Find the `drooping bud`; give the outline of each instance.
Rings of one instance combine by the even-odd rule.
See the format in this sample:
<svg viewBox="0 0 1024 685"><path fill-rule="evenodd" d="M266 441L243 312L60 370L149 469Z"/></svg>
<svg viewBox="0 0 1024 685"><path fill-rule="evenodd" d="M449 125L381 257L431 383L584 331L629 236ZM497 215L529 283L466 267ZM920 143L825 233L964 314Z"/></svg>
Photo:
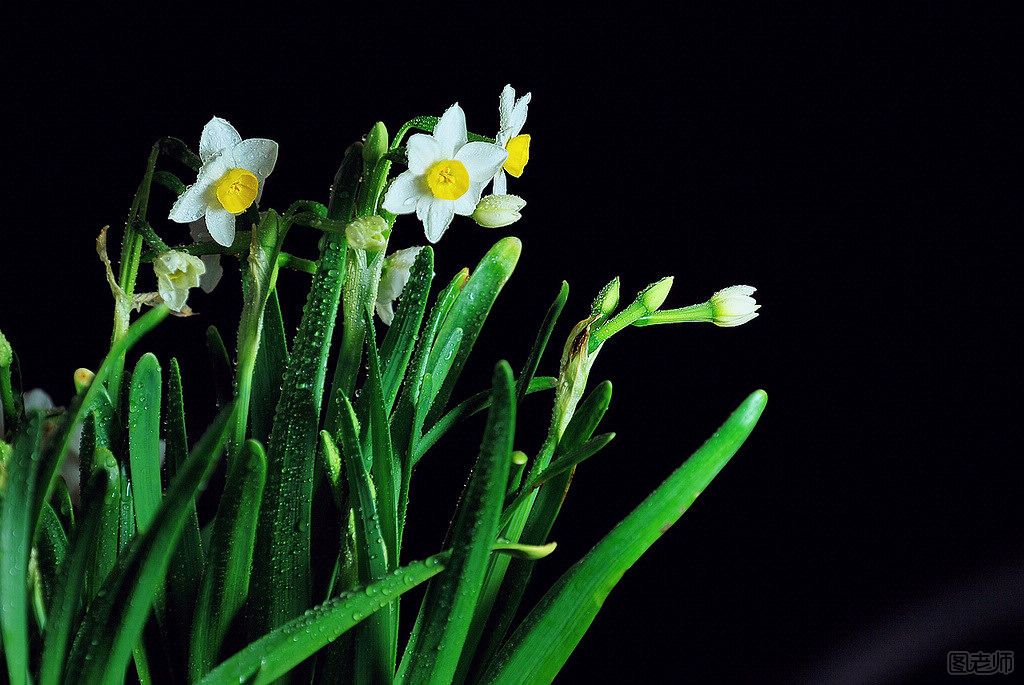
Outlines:
<svg viewBox="0 0 1024 685"><path fill-rule="evenodd" d="M191 288L199 287L201 278L206 271L206 267L200 258L181 251L171 250L155 258L153 262L153 268L158 280L158 289L160 296L170 309L177 312L181 312L187 300L188 293Z"/></svg>
<svg viewBox="0 0 1024 685"><path fill-rule="evenodd" d="M376 215L357 218L348 224L345 231L349 246L355 249L371 252L376 252L385 248L387 244L388 223L381 217Z"/></svg>
<svg viewBox="0 0 1024 685"><path fill-rule="evenodd" d="M515 195L489 195L481 199L472 215L477 224L486 228L499 228L510 225L521 218L521 211L527 204L525 200Z"/></svg>

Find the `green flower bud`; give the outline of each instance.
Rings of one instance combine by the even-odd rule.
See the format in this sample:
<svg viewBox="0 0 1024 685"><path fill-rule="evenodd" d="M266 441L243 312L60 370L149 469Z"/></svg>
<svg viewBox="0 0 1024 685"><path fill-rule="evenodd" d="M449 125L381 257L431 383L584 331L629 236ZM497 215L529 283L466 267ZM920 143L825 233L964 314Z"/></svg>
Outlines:
<svg viewBox="0 0 1024 685"><path fill-rule="evenodd" d="M647 315L657 311L665 302L673 284L674 277L666 277L649 286L638 296L638 300L646 310Z"/></svg>
<svg viewBox="0 0 1024 685"><path fill-rule="evenodd" d="M155 258L153 262L153 268L158 280L158 290L161 297L170 309L180 313L185 306L189 290L200 285L201 276L206 273L206 266L200 258L181 251L171 250Z"/></svg>
<svg viewBox="0 0 1024 685"><path fill-rule="evenodd" d="M74 382L76 393L81 393L88 388L95 376L95 373L86 368L79 368L74 373Z"/></svg>
<svg viewBox="0 0 1024 685"><path fill-rule="evenodd" d="M345 231L349 246L355 249L371 252L376 252L385 248L387 244L387 238L385 234L388 230L387 222L382 217L375 215L357 218L347 225Z"/></svg>
<svg viewBox="0 0 1024 685"><path fill-rule="evenodd" d="M592 306L592 316L601 316L606 317L611 315L618 305L620 294L620 282L619 277L616 277L605 286L604 286L595 299Z"/></svg>
<svg viewBox="0 0 1024 685"><path fill-rule="evenodd" d="M368 134L364 144L362 152L364 161L371 169L388 150L388 146L389 142L387 129L384 123L377 121Z"/></svg>
<svg viewBox="0 0 1024 685"><path fill-rule="evenodd" d="M486 228L500 228L516 222L521 218L521 210L527 205L526 201L516 195L490 195L481 199L472 215L477 224Z"/></svg>

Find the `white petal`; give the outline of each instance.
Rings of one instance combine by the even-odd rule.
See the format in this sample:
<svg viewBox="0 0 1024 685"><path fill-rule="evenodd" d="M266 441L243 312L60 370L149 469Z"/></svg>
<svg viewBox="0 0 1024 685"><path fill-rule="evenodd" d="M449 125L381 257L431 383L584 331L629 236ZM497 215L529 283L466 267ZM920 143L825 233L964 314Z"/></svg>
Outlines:
<svg viewBox="0 0 1024 685"><path fill-rule="evenodd" d="M509 123L515 102L515 91L510 84L506 84L499 97L499 130L503 130L509 127Z"/></svg>
<svg viewBox="0 0 1024 685"><path fill-rule="evenodd" d="M434 163L444 158L441 146L435 137L427 134L414 134L408 140L407 147L408 169L416 175L423 175L428 167Z"/></svg>
<svg viewBox="0 0 1024 685"><path fill-rule="evenodd" d="M389 186L382 205L384 209L394 214L406 214L415 211L419 200L427 197L421 176L409 171L404 171Z"/></svg>
<svg viewBox="0 0 1024 685"><path fill-rule="evenodd" d="M260 181L265 180L272 172L276 164L279 147L277 142L267 139L255 138L241 141L231 149L231 155L233 166L246 169L256 175Z"/></svg>
<svg viewBox="0 0 1024 685"><path fill-rule="evenodd" d="M486 182L492 179L508 158L508 154L506 150L494 144L479 141L465 144L455 155L455 159L463 163L468 171L471 182Z"/></svg>
<svg viewBox="0 0 1024 685"><path fill-rule="evenodd" d="M51 410L55 407L52 398L43 389L35 388L22 394L24 410L27 411L41 410L46 411Z"/></svg>
<svg viewBox="0 0 1024 685"><path fill-rule="evenodd" d="M213 117L206 125L202 131L199 148L200 157L205 164L223 151L231 148L241 140L240 134L228 121L218 117Z"/></svg>
<svg viewBox="0 0 1024 685"><path fill-rule="evenodd" d="M435 198L432 202L426 203L426 210L423 219L426 236L429 242L434 243L438 242L451 223L454 217L454 202L449 200L440 200Z"/></svg>
<svg viewBox="0 0 1024 685"><path fill-rule="evenodd" d="M230 246L234 240L235 234L235 216L222 207L211 207L207 209L205 216L207 227L213 240L217 243L223 246Z"/></svg>
<svg viewBox="0 0 1024 685"><path fill-rule="evenodd" d="M499 169L494 178L492 193L496 195L502 195L507 194L507 177L503 169Z"/></svg>
<svg viewBox="0 0 1024 685"><path fill-rule="evenodd" d="M528 108L529 103L532 97L532 93L527 93L518 100L512 110L507 125L503 124L502 128L508 140L520 134L527 120Z"/></svg>
<svg viewBox="0 0 1024 685"><path fill-rule="evenodd" d="M441 151L444 158L451 158L468 140L467 128L465 114L461 107L456 102L445 111L434 128L433 136L441 146Z"/></svg>
<svg viewBox="0 0 1024 685"><path fill-rule="evenodd" d="M200 278L200 286L204 292L208 293L212 292L219 282L223 274L223 267L221 263L221 255L217 254L205 255L201 257L203 263L206 269L205 273Z"/></svg>
<svg viewBox="0 0 1024 685"><path fill-rule="evenodd" d="M190 234L194 242L198 243L205 242L212 242L212 238L206 225L205 220L205 210L204 213L204 217L190 223Z"/></svg>
<svg viewBox="0 0 1024 685"><path fill-rule="evenodd" d="M188 187L176 200L169 213L169 219L178 223L190 223L202 219L209 206L209 192L213 183L207 179L200 177L195 184Z"/></svg>
<svg viewBox="0 0 1024 685"><path fill-rule="evenodd" d="M385 302L378 302L375 303L375 310L378 316L384 324L390 326L394 317L393 302L389 301Z"/></svg>
<svg viewBox="0 0 1024 685"><path fill-rule="evenodd" d="M460 197L454 201L454 210L455 214L463 216L469 216L473 214L481 198L483 189L487 182L471 183L469 190Z"/></svg>

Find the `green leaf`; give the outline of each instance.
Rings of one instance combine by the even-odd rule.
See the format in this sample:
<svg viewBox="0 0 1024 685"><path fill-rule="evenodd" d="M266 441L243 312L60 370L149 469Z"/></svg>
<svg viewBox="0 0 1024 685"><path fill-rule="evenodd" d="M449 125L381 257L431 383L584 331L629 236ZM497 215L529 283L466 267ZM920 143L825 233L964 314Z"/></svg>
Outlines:
<svg viewBox="0 0 1024 685"><path fill-rule="evenodd" d="M540 328L536 339L522 371L516 381L516 394L517 404L522 402L530 387L555 326L567 300L569 289L568 283L563 280L558 295L549 308Z"/></svg>
<svg viewBox="0 0 1024 685"><path fill-rule="evenodd" d="M355 511L355 536L359 579L365 586L387 575L389 554L382 534L373 481L360 446L359 429L355 413L348 399L343 397L340 430L343 460L348 484L352 491L352 505ZM359 631L356 638L355 671L357 682L376 682L390 679L394 668L391 652L394 612L393 605L376 614ZM338 451L328 432L322 430L321 436L325 453Z"/></svg>
<svg viewBox="0 0 1024 685"><path fill-rule="evenodd" d="M380 352L382 375L382 393L389 414L397 396L411 359L424 317L429 293L433 278L434 261L432 247L426 246L419 251L410 272L410 278L403 290L396 314L381 345Z"/></svg>
<svg viewBox="0 0 1024 685"><path fill-rule="evenodd" d="M68 538L63 526L54 508L48 502L43 508L39 524L39 533L36 547L38 554L38 565L43 585L44 606L51 606L59 575L67 554L68 546Z"/></svg>
<svg viewBox="0 0 1024 685"><path fill-rule="evenodd" d="M456 330L462 329L462 343L451 367L452 371L445 380L443 385L438 384L437 401L429 418L436 419L440 415L471 352L495 300L514 270L521 252L522 243L516 238L506 237L499 241L487 252L473 272L441 326L426 368L436 367L439 356L443 353Z"/></svg>
<svg viewBox="0 0 1024 685"><path fill-rule="evenodd" d="M90 602L103 585L116 564L119 551L119 538L121 470L113 454L105 447L96 448L95 459L98 465L92 472L108 480L99 512L99 527L87 570L85 596Z"/></svg>
<svg viewBox="0 0 1024 685"><path fill-rule="evenodd" d="M189 672L191 680L197 680L207 673L213 665L234 618L245 602L248 595L257 519L266 480L267 460L263 448L257 441L247 440L239 457L228 476L214 523L210 546L210 559L202 579L197 599L189 653Z"/></svg>
<svg viewBox="0 0 1024 685"><path fill-rule="evenodd" d="M487 683L548 683L554 679L594 619L605 599L622 576L663 533L679 519L746 440L764 409L767 397L763 391L756 391L747 398L711 438L559 580L544 596L499 651L480 681Z"/></svg>
<svg viewBox="0 0 1024 685"><path fill-rule="evenodd" d="M252 436L263 444L267 442L271 431L275 409L280 396L284 370L288 366L289 358L285 329L276 287L271 288L264 311L263 326L253 379L253 391L250 407L250 429Z"/></svg>
<svg viewBox="0 0 1024 685"><path fill-rule="evenodd" d="M154 518L162 497L162 487L160 477L160 434L161 412L161 370L157 358L151 354L146 354L139 361L132 376L129 398L129 436L130 474L134 489L134 500L138 531L145 532Z"/></svg>
<svg viewBox="0 0 1024 685"><path fill-rule="evenodd" d="M210 474L224 448L228 435L233 407L229 405L223 409L196 446L176 477L150 526L132 539L117 566L105 584L102 593L92 605L74 641L64 682L122 683L133 648L139 640L150 611L151 605L162 585L169 562L193 501L201 484Z"/></svg>
<svg viewBox="0 0 1024 685"><path fill-rule="evenodd" d="M259 520L253 570L252 613L257 631L280 625L301 613L311 605L312 580L310 563L311 517L316 449L328 355L346 271L346 245L342 236L326 233L321 240L321 253L293 345L267 448L268 474ZM331 219L346 221L350 219L356 186L362 166L361 145L350 146L336 177L328 214Z"/></svg>
<svg viewBox="0 0 1024 685"><path fill-rule="evenodd" d="M207 329L206 334L207 338L206 342L210 360L212 373L212 384L215 390L215 394L218 407L226 406L234 398L233 377L233 368L229 354L223 338L216 326L211 325Z"/></svg>
<svg viewBox="0 0 1024 685"><path fill-rule="evenodd" d="M221 664L200 681L198 685L236 685L243 682L259 685L271 682L284 675L338 637L406 592L443 571L450 552L444 552L422 561L414 562L393 572L383 579L365 587L356 588L324 603L274 630L246 647Z"/></svg>
<svg viewBox="0 0 1024 685"><path fill-rule="evenodd" d="M7 466L7 479L0 511L0 626L2 630L2 642L8 668L8 677L11 684L23 685L29 682L29 647L27 585L27 571L33 533L34 518L26 514L30 511L32 494L36 491L40 472L40 457L44 418L40 413L31 412L24 430L15 437Z"/></svg>
<svg viewBox="0 0 1024 685"><path fill-rule="evenodd" d="M172 557L168 572L166 613L167 633L174 644L167 646L181 659L187 654L188 639L197 592L204 574L204 557L195 502L187 507L186 520L176 549ZM165 482L171 483L188 457L188 443L180 369L176 359L172 359L169 366L166 388L166 407L163 415L166 446L164 462Z"/></svg>
<svg viewBox="0 0 1024 685"><path fill-rule="evenodd" d="M95 546L111 481L104 472L98 472L84 484L82 492L86 512L80 519L75 531L69 554L66 558L52 602L48 606L48 614L40 669L39 682L43 685L56 685L60 682L72 629L76 625L81 607L87 567Z"/></svg>
<svg viewBox="0 0 1024 685"><path fill-rule="evenodd" d="M486 573L488 560L497 535L499 518L509 472L515 427L515 393L512 372L507 362L500 362L494 371L491 407L478 459L456 515L451 534L453 553L445 573L428 586L423 602L420 625L404 656L398 677L400 682L452 682L474 614L476 603Z"/></svg>

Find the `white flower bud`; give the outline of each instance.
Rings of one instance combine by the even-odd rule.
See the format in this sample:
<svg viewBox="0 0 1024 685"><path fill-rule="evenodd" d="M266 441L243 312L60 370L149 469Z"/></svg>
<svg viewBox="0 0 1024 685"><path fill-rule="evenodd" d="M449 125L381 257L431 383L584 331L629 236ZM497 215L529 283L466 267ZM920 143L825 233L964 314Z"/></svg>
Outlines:
<svg viewBox="0 0 1024 685"><path fill-rule="evenodd" d="M757 311L760 307L752 296L756 288L749 286L738 285L725 288L715 293L710 300L713 311L713 323L719 326L726 327L738 326L747 322L758 316Z"/></svg>
<svg viewBox="0 0 1024 685"><path fill-rule="evenodd" d="M516 222L521 218L521 210L528 204L520 196L507 195L489 195L481 199L472 215L477 224L486 228L500 228Z"/></svg>
<svg viewBox="0 0 1024 685"><path fill-rule="evenodd" d="M394 302L400 295L410 278L411 274L411 269L422 247L412 247L395 252L385 258L375 303L375 310L381 321L390 326L394 316Z"/></svg>
<svg viewBox="0 0 1024 685"><path fill-rule="evenodd" d="M355 249L374 252L384 249L388 241L384 234L388 228L387 222L381 216L373 215L355 219L346 226L346 236L349 246Z"/></svg>
<svg viewBox="0 0 1024 685"><path fill-rule="evenodd" d="M162 299L173 311L180 312L184 308L188 295L189 289L199 287L201 278L206 271L206 266L200 258L181 251L170 250L154 259L153 268L158 280L158 290Z"/></svg>

